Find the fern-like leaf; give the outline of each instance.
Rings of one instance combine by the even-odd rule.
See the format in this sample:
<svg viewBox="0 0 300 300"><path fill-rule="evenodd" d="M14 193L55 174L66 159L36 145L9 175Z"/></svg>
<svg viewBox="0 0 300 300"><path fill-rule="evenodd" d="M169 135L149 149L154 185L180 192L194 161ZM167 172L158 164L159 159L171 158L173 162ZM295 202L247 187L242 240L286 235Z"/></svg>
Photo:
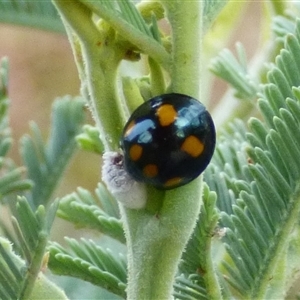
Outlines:
<svg viewBox="0 0 300 300"><path fill-rule="evenodd" d="M0 201L6 200L2 196L7 196L12 193L19 191L28 190L32 185L30 181L22 179L25 169L22 167L17 168L13 162L13 161L5 157L12 144L12 140L9 125L8 110L9 106L8 91L8 58L3 58L0 63L0 167L1 171L0 186Z"/></svg>
<svg viewBox="0 0 300 300"><path fill-rule="evenodd" d="M93 152L97 154L102 154L104 151L104 146L99 136L100 134L98 129L94 126L92 126L88 124L87 124L83 126L83 132L76 137L76 140L81 149Z"/></svg>
<svg viewBox="0 0 300 300"><path fill-rule="evenodd" d="M210 188L219 192L218 205L221 211L221 224L227 228L227 233L223 239L229 258L224 259L223 266L226 271L226 278L241 298L260 299L266 298L268 287L272 286L272 277L277 278L275 269L283 267L279 264L280 260L285 261L286 250L290 239L289 235L297 223L300 210L300 192L298 183L300 178L299 157L300 94L299 89L294 86L300 86L300 64L297 54L300 50L300 20L296 24L296 35L288 34L286 38L285 47L276 59L276 64L269 72L267 77L268 81L263 87L258 104L264 118L264 122L254 118L249 121L251 132L247 134L248 145L241 141L229 144L221 141L212 165L206 175ZM213 177L217 170L221 170L225 179L219 182L215 181ZM232 211L228 210L224 201L232 198L237 198L232 204ZM226 160L230 157L230 162L234 162L229 169ZM279 290L277 295L281 298L284 294L284 290Z"/></svg>
<svg viewBox="0 0 300 300"><path fill-rule="evenodd" d="M229 131L223 131L220 136L215 154L213 158L213 162L206 170L204 174L204 178L211 190L216 192L218 196L217 201L217 205L220 210L225 212L230 215L233 212L232 207L236 202L241 188L248 190L249 188L247 182L253 180L253 178L249 170L245 167L248 163L248 157L245 151L248 144L245 142L246 138L246 127L243 122L239 120L235 120L229 127ZM220 220L220 224L226 226L228 225L222 224L223 220Z"/></svg>
<svg viewBox="0 0 300 300"><path fill-rule="evenodd" d="M45 207L41 206L34 213L25 198L19 198L16 203L15 212L13 219L13 226L16 236L16 241L20 250L22 258L14 254L8 240L0 239L0 291L1 299L21 299L26 298L31 295L37 278L41 268L50 231L55 215L58 203L53 203L46 212Z"/></svg>
<svg viewBox="0 0 300 300"><path fill-rule="evenodd" d="M108 19L112 20L116 18L119 22L123 22L126 27L130 26L134 28L142 34L147 36L159 42L160 42L160 34L156 25L156 18L152 19L152 24L151 28L146 22L134 4L130 0L116 1L112 1L114 2L102 0L97 3L91 1L81 0L83 2L94 10L98 12L104 19Z"/></svg>
<svg viewBox="0 0 300 300"><path fill-rule="evenodd" d="M231 85L235 90L235 96L241 99L253 101L257 97L257 93L259 89L258 85L249 73L247 69L247 62L244 48L239 42L236 46L238 57L238 61L234 56L228 49L224 49L216 58L212 60L210 69L214 73L221 78L231 84Z"/></svg>
<svg viewBox="0 0 300 300"><path fill-rule="evenodd" d="M29 178L34 182L34 187L31 194L27 196L34 208L41 204L45 204L49 201L52 194L59 181L63 172L74 152L76 148L76 144L75 137L80 131L84 116L84 104L81 98L76 98L66 97L62 99L57 99L54 103L52 117L52 127L50 137L47 145L45 145L39 129L35 123L31 125L33 136L24 136L21 141L21 151L22 157L27 168Z"/></svg>
<svg viewBox="0 0 300 300"><path fill-rule="evenodd" d="M69 238L65 238L70 248L71 249L66 249L56 243L51 243L49 248L50 254L49 266L52 272L56 274L70 276L82 279L104 288L109 291L124 298L126 295L125 291L126 285L126 259L120 254L118 258L109 250L105 250L90 240L81 239L80 242Z"/></svg>
<svg viewBox="0 0 300 300"><path fill-rule="evenodd" d="M202 2L204 2L203 17L203 24L205 29L209 28L219 13L225 6L227 4L228 0L206 0Z"/></svg>
<svg viewBox="0 0 300 300"><path fill-rule="evenodd" d="M17 256L13 253L11 245L9 241L5 239L0 237L0 295L0 299L4 300L13 299L17 299L19 295L24 278L24 272L21 267L23 267L24 262Z"/></svg>
<svg viewBox="0 0 300 300"><path fill-rule="evenodd" d="M115 200L110 195L103 185L99 184L96 190L97 199L88 191L81 188L78 188L77 192L64 197L60 202L60 205L58 211L58 216L74 224L79 227L83 227L97 230L125 244L125 239L122 224L119 218L118 209Z"/></svg>
<svg viewBox="0 0 300 300"><path fill-rule="evenodd" d="M187 277L183 275L180 276L176 278L176 283L175 281L174 288L175 292L173 294L175 298L175 299L186 300L204 300L211 299L207 297L207 292L205 288L205 283L202 281L200 276L196 274L192 274Z"/></svg>
<svg viewBox="0 0 300 300"><path fill-rule="evenodd" d="M38 1L34 1L26 0L22 1L8 0L0 0L0 22L23 26L34 27L38 29L53 31L61 33L66 32L61 21L51 1L50 0Z"/></svg>
<svg viewBox="0 0 300 300"><path fill-rule="evenodd" d="M287 34L294 33L295 31L295 21L296 17L292 18L288 18L280 15L274 18L272 26L274 33L283 41Z"/></svg>

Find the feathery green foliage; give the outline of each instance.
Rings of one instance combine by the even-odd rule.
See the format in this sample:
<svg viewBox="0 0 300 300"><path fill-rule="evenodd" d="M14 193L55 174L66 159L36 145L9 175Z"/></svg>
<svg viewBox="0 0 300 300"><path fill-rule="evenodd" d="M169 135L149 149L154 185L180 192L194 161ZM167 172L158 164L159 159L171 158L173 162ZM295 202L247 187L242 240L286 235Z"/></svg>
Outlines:
<svg viewBox="0 0 300 300"><path fill-rule="evenodd" d="M99 1L99 11L103 12L104 8L107 9L107 13L108 17L112 14L113 15L118 15L118 20L123 19L127 24L124 26L132 26L138 30L145 35L155 39L160 43L160 36L156 22L156 18L150 18L153 22L151 28L147 24L139 12L136 7L131 1L127 0L115 2L103 1Z"/></svg>
<svg viewBox="0 0 300 300"><path fill-rule="evenodd" d="M58 14L50 0L36 1L25 0L21 1L8 0L0 0L0 17L1 23L6 23L16 25L27 26L39 29L57 32L61 33L65 33L65 30Z"/></svg>
<svg viewBox="0 0 300 300"><path fill-rule="evenodd" d="M99 130L94 126L92 126L88 124L85 124L82 129L82 133L76 136L76 140L81 149L93 152L97 154L100 154L104 152L104 147L99 137Z"/></svg>
<svg viewBox="0 0 300 300"><path fill-rule="evenodd" d="M1 171L0 186L0 203L5 199L3 197L13 193L22 191L27 190L31 187L31 181L21 178L24 173L24 168L20 167L16 167L12 160L5 157L10 149L12 142L11 133L9 125L8 110L9 105L8 92L8 58L3 58L0 63L0 167Z"/></svg>
<svg viewBox="0 0 300 300"><path fill-rule="evenodd" d="M1 222L2 231L14 242L14 251L7 239L1 239L0 251L1 273L0 295L1 299L27 299L31 294L34 299L40 297L48 287L60 299L65 299L62 292L40 274L40 270L43 266L47 243L58 205L57 201L50 205L46 205L61 174L76 146L75 136L79 131L84 117L83 102L80 98L72 100L68 97L55 103L53 113L53 125L50 139L47 146L43 143L40 131L36 125L33 126L34 138L24 137L22 150L30 179L22 179L21 176L25 173L23 168L16 168L11 160L5 157L11 144L11 140L8 119L8 107L9 101L7 96L8 86L8 66L7 59L2 59L0 73L1 77L0 84L0 124L1 136L0 140L1 166L4 174L0 179L1 202L8 205L12 213L13 233L8 227L7 222ZM33 197L29 200L24 197L15 200L16 193L20 193L26 189L29 197L35 195L36 202ZM44 178L47 184L39 185ZM42 288L39 287L42 281ZM32 188L32 192L27 190Z"/></svg>
<svg viewBox="0 0 300 300"><path fill-rule="evenodd" d="M16 202L15 213L13 219L13 225L16 236L16 241L21 252L21 258L14 253L12 248L7 240L1 238L0 249L0 258L1 276L0 291L1 299L5 300L12 299L27 299L34 289L35 282L42 267L46 247L53 221L54 220L58 202L53 203L46 211L44 206L39 206L35 213L30 207L26 198L22 197Z"/></svg>
<svg viewBox="0 0 300 300"><path fill-rule="evenodd" d="M70 249L66 249L56 243L51 243L49 248L51 257L49 262L49 266L54 273L76 277L90 282L104 288L113 293L125 297L126 279L126 263L125 259L121 254L117 256L112 254L111 250L105 250L90 240L81 239L80 242L73 239L67 238L66 240Z"/></svg>
<svg viewBox="0 0 300 300"><path fill-rule="evenodd" d="M9 205L10 209L14 212L13 225L15 235L13 239L16 244L14 248L19 250L22 258L14 253L9 241L1 237L0 246L0 283L0 298L4 300L7 299L21 299L28 296L33 289L36 278L40 270L50 229L56 213L57 203L52 205L46 213L45 207L41 206L35 211L32 211L25 198L20 198L15 202L13 194L20 192L31 187L31 181L20 179L24 168L15 168L14 164L5 157L10 146L11 140L8 119L8 107L9 101L7 96L8 88L8 63L6 58L1 61L0 74L0 124L1 136L0 141L1 167L6 170L0 180L1 201ZM10 233L4 221L1 225L3 232ZM7 197L9 193L11 197Z"/></svg>
<svg viewBox="0 0 300 300"><path fill-rule="evenodd" d="M247 67L247 62L245 50L239 42L236 46L238 61L234 56L230 50L225 49L215 58L211 62L211 71L224 80L225 80L232 85L236 91L235 96L238 98L250 101L256 99L259 89L258 85L248 72Z"/></svg>
<svg viewBox="0 0 300 300"><path fill-rule="evenodd" d="M28 195L28 199L34 208L41 204L46 204L51 200L51 196L76 148L75 136L80 132L84 116L84 103L82 99L78 97L73 99L67 95L65 98L56 100L53 105L51 134L46 145L44 144L41 133L37 125L33 122L31 127L32 131L32 137L28 135L23 136L21 143L21 152L24 163L27 168L28 176L34 183L33 191Z"/></svg>
<svg viewBox="0 0 300 300"><path fill-rule="evenodd" d="M298 162L299 158L298 136L300 121L299 89L300 81L299 71L300 67L297 54L300 50L300 21L296 22L296 34L287 34L285 42L285 46L276 59L276 63L267 74L268 81L262 88L262 92L258 101L259 108L264 118L264 122L252 118L249 123L251 132L241 134L247 138L234 139L234 142L220 141L213 163L205 174L211 189L216 191L218 195L218 206L221 211L221 224L226 227L226 234L223 239L228 255L222 263L228 281L241 298L260 299L268 299L268 289L272 284L271 278L277 274L277 268L281 268L280 261L285 260L286 252L290 238L290 234L297 223L300 210L299 191L299 180L300 170ZM233 128L236 136L241 130L237 123ZM277 296L284 297L285 291L284 287L278 291ZM228 209L228 199L236 199L232 204ZM217 177L225 179L219 181Z"/></svg>
<svg viewBox="0 0 300 300"><path fill-rule="evenodd" d="M99 184L95 192L97 197L96 199L90 192L81 188L78 188L77 193L73 193L61 199L58 211L58 216L68 221L73 223L78 227L82 227L97 230L125 244L125 239L122 224L119 218L118 208L115 201L111 196L103 185Z"/></svg>

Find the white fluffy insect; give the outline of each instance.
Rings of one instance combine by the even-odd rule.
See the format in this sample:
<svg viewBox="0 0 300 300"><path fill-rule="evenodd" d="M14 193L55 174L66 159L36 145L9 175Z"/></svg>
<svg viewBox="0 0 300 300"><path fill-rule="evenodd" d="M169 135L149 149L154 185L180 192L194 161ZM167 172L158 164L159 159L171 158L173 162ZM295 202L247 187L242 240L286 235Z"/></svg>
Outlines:
<svg viewBox="0 0 300 300"><path fill-rule="evenodd" d="M105 152L103 155L102 178L103 181L106 185L111 194L115 197L117 201L121 202L125 207L133 209L141 209L145 207L146 203L146 192L145 185L134 180L126 171L123 166L123 154L119 152Z"/></svg>

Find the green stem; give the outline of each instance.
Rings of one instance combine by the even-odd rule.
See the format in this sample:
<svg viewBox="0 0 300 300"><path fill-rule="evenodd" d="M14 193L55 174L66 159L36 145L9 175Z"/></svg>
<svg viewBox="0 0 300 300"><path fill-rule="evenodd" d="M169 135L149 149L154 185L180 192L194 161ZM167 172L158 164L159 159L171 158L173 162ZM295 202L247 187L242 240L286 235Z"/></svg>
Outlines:
<svg viewBox="0 0 300 300"><path fill-rule="evenodd" d="M28 270L24 284L24 289L21 294L20 298L21 300L32 299L31 294L35 284L37 276L38 276L45 253L45 249L48 241L48 233L44 231L41 231L39 235L39 239L38 244L33 257L31 265Z"/></svg>
<svg viewBox="0 0 300 300"><path fill-rule="evenodd" d="M84 65L84 69L79 68L82 80L83 90L87 89L91 103L90 103L96 123L99 129L102 141L106 150L118 148L119 136L124 123L118 104L119 103L116 91L116 83L117 69L120 62L124 55L124 49L120 47L115 46L113 33L104 31L102 33L95 25L92 19L92 12L83 4L74 0L67 1L59 0L53 0L64 21L67 24L72 28L73 32L68 29L71 43L75 41L73 31L78 37L80 49L78 51L78 44L73 46L73 50L76 49L75 58L77 61L82 59L84 64L80 61L76 64L80 66Z"/></svg>
<svg viewBox="0 0 300 300"><path fill-rule="evenodd" d="M200 97L200 57L203 31L202 30L202 20L201 16L203 1L189 1L188 4L178 1L161 0L166 10L168 19L172 27L172 33L173 49L171 75L171 91L186 94L194 97L198 100Z"/></svg>
<svg viewBox="0 0 300 300"><path fill-rule="evenodd" d="M195 180L190 185L174 190L166 192L162 207L159 213L155 215L145 210L135 210L123 209L122 214L124 219L128 250L128 265L129 273L128 281L127 298L131 300L154 299L171 299L172 295L174 278L176 274L177 268L180 258L194 226L199 213L201 203L200 199L201 189L201 184L199 180Z"/></svg>
<svg viewBox="0 0 300 300"><path fill-rule="evenodd" d="M167 12L172 28L173 49L171 62L170 56L162 46L152 38L144 35L130 26L115 14L100 5L84 0L80 2L73 0L67 2L62 0L54 0L56 6L67 23L79 38L79 43L85 68L82 78L91 98L92 106L96 113L96 121L102 135L108 136L104 143L107 150L117 146L117 135L120 131L121 120L117 105L118 101L116 96L115 81L117 66L124 53L116 47L109 47L111 35L96 28L91 18L91 12L95 13L106 21L126 39L152 58L170 73L171 81L171 91L190 95L199 98L200 66L200 51L202 32L201 16L202 1L192 1L187 5L182 1L161 1ZM128 245L128 268L129 272L127 298L131 300L154 299L172 299L173 282L181 255L195 225L201 207L202 177L185 186L166 192L161 192L162 204L159 211L139 210L132 210L121 207L122 218ZM70 41L74 43L74 37L70 36ZM148 193L148 202L152 194ZM79 63L80 67L84 65Z"/></svg>
<svg viewBox="0 0 300 300"><path fill-rule="evenodd" d="M220 285L217 278L215 270L215 267L212 260L211 245L211 240L207 243L206 260L206 272L203 276L206 284L207 294L209 295L209 299L214 300L219 300L223 299L223 297L221 293L221 290Z"/></svg>
<svg viewBox="0 0 300 300"><path fill-rule="evenodd" d="M201 211L197 225L194 232L194 236L191 241L193 245L188 245L188 247L196 247L197 250L192 250L188 249L187 253L195 251L198 255L198 264L196 258L194 264L195 272L199 272L204 280L206 288L207 298L213 300L219 300L223 299L220 285L218 279L216 275L215 267L212 258L212 241L219 218L219 215L216 209L216 205L217 197L216 193L210 191L207 185L205 185L203 195L203 203ZM195 241L195 237L197 237L197 242ZM185 257L183 260L185 261Z"/></svg>
<svg viewBox="0 0 300 300"><path fill-rule="evenodd" d="M148 54L167 70L169 70L170 60L169 54L161 44L160 44L151 37L141 33L140 31L129 24L120 17L116 17L115 12L104 7L94 3L94 1L86 0L81 0L82 4L83 3L99 16L109 23L124 39L129 41L144 53Z"/></svg>
<svg viewBox="0 0 300 300"><path fill-rule="evenodd" d="M180 258L187 242L194 228L201 207L202 183L202 175L200 178L185 186L164 193L160 210L155 214L146 210L133 210L122 208L121 210L128 247L128 279L127 298L131 300L154 299L172 299L173 283ZM171 73L171 92L184 93L198 98L199 94L200 70L199 72L201 45L201 11L202 1L193 1L186 4L182 1L165 1L161 1L165 8L172 27L173 48ZM152 196L148 194L148 201Z"/></svg>
<svg viewBox="0 0 300 300"><path fill-rule="evenodd" d="M122 83L124 98L125 96L126 105L130 114L139 106L144 102L144 100L140 92L140 90L136 82L136 80L130 77L122 77Z"/></svg>
<svg viewBox="0 0 300 300"><path fill-rule="evenodd" d="M165 83L164 75L161 68L159 64L157 64L150 56L148 62L149 63L151 83L151 88L152 96L155 96L163 94L165 91L166 90Z"/></svg>

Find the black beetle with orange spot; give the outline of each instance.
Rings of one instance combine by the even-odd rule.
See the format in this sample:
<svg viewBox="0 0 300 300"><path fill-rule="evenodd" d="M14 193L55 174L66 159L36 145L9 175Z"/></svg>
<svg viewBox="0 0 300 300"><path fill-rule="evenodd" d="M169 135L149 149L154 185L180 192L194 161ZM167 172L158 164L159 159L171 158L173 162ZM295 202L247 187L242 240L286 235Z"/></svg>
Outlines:
<svg viewBox="0 0 300 300"><path fill-rule="evenodd" d="M215 148L216 136L213 120L203 104L197 100L189 96L181 94L172 93L157 96L147 101L138 107L132 114L124 128L121 140L121 147L124 153L124 166L126 170L135 180L150 184L160 189L172 189L187 184L201 174L209 164Z"/></svg>

